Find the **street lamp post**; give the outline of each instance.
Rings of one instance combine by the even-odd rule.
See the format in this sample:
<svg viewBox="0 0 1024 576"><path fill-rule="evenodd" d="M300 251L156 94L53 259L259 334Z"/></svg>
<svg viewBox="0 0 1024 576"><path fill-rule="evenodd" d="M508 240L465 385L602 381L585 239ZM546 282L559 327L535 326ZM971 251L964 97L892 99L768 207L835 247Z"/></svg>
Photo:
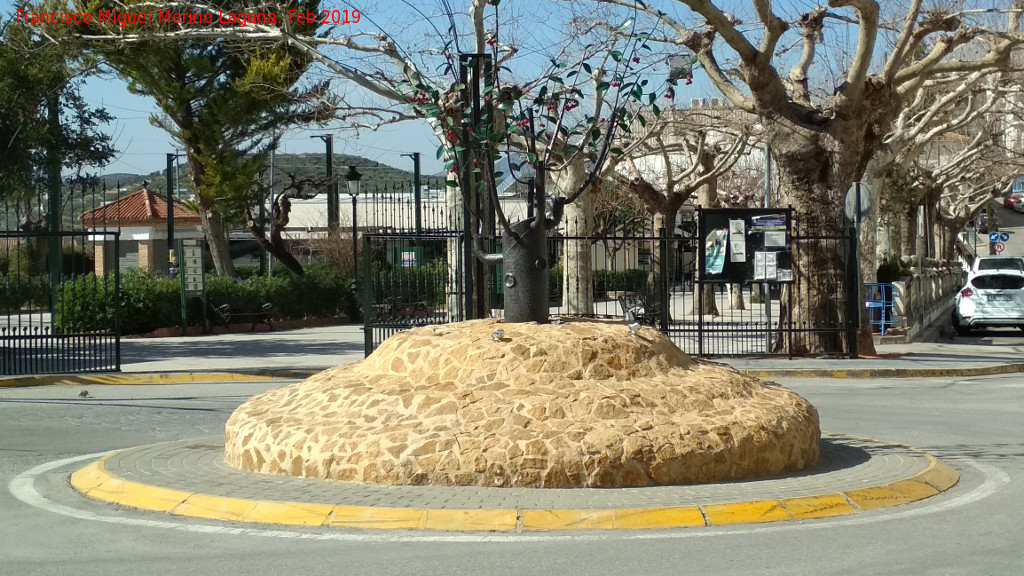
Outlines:
<svg viewBox="0 0 1024 576"><path fill-rule="evenodd" d="M332 180L333 172L333 135L328 134L310 136L310 138L319 138L325 143L326 151L326 177L328 181L327 194L327 220L329 235L333 234L338 227L339 221L339 208L338 193L336 183Z"/></svg>
<svg viewBox="0 0 1024 576"><path fill-rule="evenodd" d="M360 189L360 181L363 175L358 172L354 166L350 166L345 176L348 192L350 194L352 203L352 242L353 264L353 277L357 276L359 271L358 266L358 251L357 228L357 199Z"/></svg>
<svg viewBox="0 0 1024 576"><path fill-rule="evenodd" d="M416 152L402 155L412 158L414 163L414 203L415 209L414 222L416 234L422 234L421 194L420 152Z"/></svg>

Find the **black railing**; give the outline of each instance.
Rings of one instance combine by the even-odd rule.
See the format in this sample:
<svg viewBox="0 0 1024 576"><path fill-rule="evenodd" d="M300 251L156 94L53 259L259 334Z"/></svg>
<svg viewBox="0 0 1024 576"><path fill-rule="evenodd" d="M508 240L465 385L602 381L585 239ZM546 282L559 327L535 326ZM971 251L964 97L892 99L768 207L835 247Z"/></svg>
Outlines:
<svg viewBox="0 0 1024 576"><path fill-rule="evenodd" d="M760 281L732 284L702 284L696 280L697 238L654 231L650 223L632 230L621 230L599 237L556 235L549 239L549 262L553 262L549 278L550 316L624 317L623 304L637 320L658 328L685 352L695 356L751 356L764 355L839 354L845 351L846 336L851 326L844 296L849 236L804 234L796 222L791 239L794 267L793 282ZM364 276L371 273L366 303L373 311L367 318L367 354L394 332L418 325L448 322L466 318L461 306L462 236L456 232L435 235L371 234L363 246L370 269L364 268ZM497 317L504 305L501 266L486 268L482 281L491 286L486 307ZM795 298L821 303L821 309L812 313L794 309ZM825 267L809 276L800 272L800 261L824 263ZM425 274L433 274L433 284L424 285ZM491 248L498 249L500 238L490 240ZM431 241L444 246L427 249ZM565 272L568 261L575 269ZM581 259L591 259L588 268Z"/></svg>
<svg viewBox="0 0 1024 576"><path fill-rule="evenodd" d="M45 232L23 233L0 232L0 351L0 374L7 375L115 371L120 369L120 292L118 258L111 258L106 267L104 252L115 256L119 250L119 232L66 232L54 234ZM57 265L49 265L53 258L59 258Z"/></svg>

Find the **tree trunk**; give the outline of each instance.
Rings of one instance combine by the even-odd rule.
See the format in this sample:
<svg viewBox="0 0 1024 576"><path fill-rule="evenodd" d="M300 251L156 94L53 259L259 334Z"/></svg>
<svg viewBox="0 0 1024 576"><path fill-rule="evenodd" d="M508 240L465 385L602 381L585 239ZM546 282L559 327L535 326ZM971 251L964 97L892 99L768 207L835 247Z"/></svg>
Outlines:
<svg viewBox="0 0 1024 576"><path fill-rule="evenodd" d="M227 233L223 220L208 192L205 179L205 170L201 162L190 152L187 159L191 170L193 183L200 210L200 217L215 269L219 276L234 278L237 274L230 254ZM186 149L192 150L196 148L186 142Z"/></svg>
<svg viewBox="0 0 1024 576"><path fill-rule="evenodd" d="M465 308L465 274L470 272L465 270L465 260L463 240L456 236L452 236L446 242L447 279L446 284L446 298L449 321L464 320L468 318ZM462 196L459 187L447 185L455 182L455 175L449 174L447 179L445 191L445 204L453 230L463 230Z"/></svg>
<svg viewBox="0 0 1024 576"><path fill-rule="evenodd" d="M700 285L695 283L695 292L693 302L693 314L698 315L706 315L719 316L719 312L715 298L714 285L704 285L702 290L696 287ZM717 182L713 180L698 190L697 199L698 205L704 208L713 208L718 205ZM697 262L695 276L699 277L703 262ZM698 237L697 242L705 242L705 238Z"/></svg>
<svg viewBox="0 0 1024 576"><path fill-rule="evenodd" d="M219 276L233 278L237 275L229 249L229 242L223 221L216 209L203 195L199 194L200 217L210 250L212 261Z"/></svg>
<svg viewBox="0 0 1024 576"><path fill-rule="evenodd" d="M909 208L903 219L903 224L901 232L902 243L902 250L901 255L905 257L914 257L918 255L917 244L918 246L917 223L918 212L917 205Z"/></svg>
<svg viewBox="0 0 1024 576"><path fill-rule="evenodd" d="M592 247L590 241L583 239L589 235L593 217L593 206L589 189L574 202L565 206L563 223L566 237L571 238L565 241L563 252L563 305L569 314L592 315L594 310L592 271ZM575 161L564 169L550 173L555 195L564 197L573 194L586 179L586 173L582 161Z"/></svg>
<svg viewBox="0 0 1024 576"><path fill-rule="evenodd" d="M715 298L715 285L705 284L699 291L700 293L698 298L696 287L694 292L693 307L692 311L694 315L709 315L716 317L720 315Z"/></svg>
<svg viewBox="0 0 1024 576"><path fill-rule="evenodd" d="M730 298L730 308L733 310L746 310L745 303L743 297L743 284L729 284Z"/></svg>
<svg viewBox="0 0 1024 576"><path fill-rule="evenodd" d="M673 280L677 279L678 255L674 247L675 239L673 235L676 220L681 203L677 201L666 204L664 212L656 212L653 217L653 232L656 237L661 229L665 229L665 238L661 240L655 240L650 243L651 256L648 277L648 284L650 293L658 293L658 287L663 285L665 281L659 276L662 268L661 259L662 249L661 242L668 242L669 244L664 251L667 261L664 267L668 272L669 280L668 285L671 286Z"/></svg>
<svg viewBox="0 0 1024 576"><path fill-rule="evenodd" d="M828 135L790 132L775 139L772 144L782 188L787 197L783 199L794 207L795 230L800 236L811 237L798 241L793 258L794 285L792 319L799 331L793 334L792 351L796 354L840 353L849 349L843 345L845 340L847 285L845 270L848 263L844 240L838 238L846 233L848 225L842 213L843 198L851 183L860 176L855 167L842 167L833 150L839 146Z"/></svg>

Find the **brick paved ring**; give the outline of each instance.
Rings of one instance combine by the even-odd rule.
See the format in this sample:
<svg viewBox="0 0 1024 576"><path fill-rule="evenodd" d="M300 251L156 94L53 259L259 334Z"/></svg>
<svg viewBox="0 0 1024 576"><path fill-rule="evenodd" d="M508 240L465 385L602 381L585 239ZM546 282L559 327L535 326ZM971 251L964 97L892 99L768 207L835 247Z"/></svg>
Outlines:
<svg viewBox="0 0 1024 576"><path fill-rule="evenodd" d="M223 451L217 439L181 441L131 449L112 454L73 473L71 485L90 498L144 510L196 518L268 524L388 529L414 529L505 532L522 531L615 529L657 529L799 520L838 516L918 501L945 491L959 482L958 472L924 452L890 444L834 435L822 441L822 464L799 476L739 483L609 490L597 489L550 490L544 489L461 487L387 487L321 480L264 475L235 470L223 463Z"/></svg>

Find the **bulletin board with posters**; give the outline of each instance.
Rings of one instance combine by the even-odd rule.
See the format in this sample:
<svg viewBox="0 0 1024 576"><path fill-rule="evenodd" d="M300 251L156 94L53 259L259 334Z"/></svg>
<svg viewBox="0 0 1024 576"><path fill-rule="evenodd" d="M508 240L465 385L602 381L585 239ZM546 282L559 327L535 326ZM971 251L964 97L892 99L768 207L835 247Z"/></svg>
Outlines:
<svg viewBox="0 0 1024 576"><path fill-rule="evenodd" d="M698 209L698 264L702 282L739 284L793 282L793 263L791 243L792 209L768 209L722 208L718 209Z"/></svg>

